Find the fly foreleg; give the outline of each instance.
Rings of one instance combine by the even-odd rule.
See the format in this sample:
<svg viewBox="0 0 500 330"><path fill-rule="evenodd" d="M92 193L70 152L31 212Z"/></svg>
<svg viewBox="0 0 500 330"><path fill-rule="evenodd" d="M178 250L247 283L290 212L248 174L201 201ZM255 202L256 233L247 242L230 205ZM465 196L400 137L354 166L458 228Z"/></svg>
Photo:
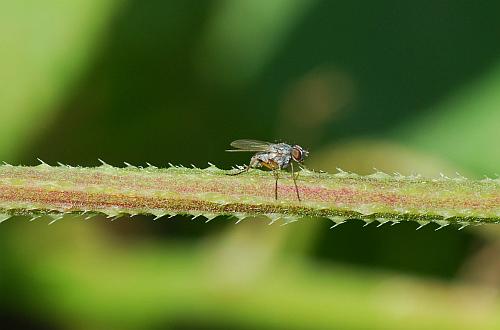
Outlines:
<svg viewBox="0 0 500 330"><path fill-rule="evenodd" d="M294 166L293 168L293 163L290 163L291 169L291 173L295 188L297 197L299 202L301 201L299 192L297 184L297 182L296 182L299 175L299 171L295 177Z"/></svg>

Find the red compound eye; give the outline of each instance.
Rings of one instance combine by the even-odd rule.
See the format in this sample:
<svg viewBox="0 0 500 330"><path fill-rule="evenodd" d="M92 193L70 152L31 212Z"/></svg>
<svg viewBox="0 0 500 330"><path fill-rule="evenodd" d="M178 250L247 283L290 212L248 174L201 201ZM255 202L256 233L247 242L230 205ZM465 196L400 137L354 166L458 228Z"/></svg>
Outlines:
<svg viewBox="0 0 500 330"><path fill-rule="evenodd" d="M292 152L292 157L295 161L300 162L304 159L303 158L302 150L296 147L293 147Z"/></svg>

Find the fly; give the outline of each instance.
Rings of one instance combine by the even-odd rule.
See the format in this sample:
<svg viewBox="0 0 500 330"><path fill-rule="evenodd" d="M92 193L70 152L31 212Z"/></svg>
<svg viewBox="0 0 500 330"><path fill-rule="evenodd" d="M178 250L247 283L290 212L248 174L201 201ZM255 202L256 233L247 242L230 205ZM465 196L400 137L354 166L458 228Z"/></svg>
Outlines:
<svg viewBox="0 0 500 330"><path fill-rule="evenodd" d="M298 200L301 201L297 184L293 165L293 161L301 164L308 155L310 153L298 145L291 145L284 143L273 143L255 140L244 139L232 141L230 145L236 149L226 150L232 152L255 152L255 155L251 158L250 163L242 170L236 173L228 174L229 175L238 175L248 171L251 168L257 168L264 167L272 171L275 178L275 198L277 201L278 195L278 180L280 170L290 167L293 180Z"/></svg>

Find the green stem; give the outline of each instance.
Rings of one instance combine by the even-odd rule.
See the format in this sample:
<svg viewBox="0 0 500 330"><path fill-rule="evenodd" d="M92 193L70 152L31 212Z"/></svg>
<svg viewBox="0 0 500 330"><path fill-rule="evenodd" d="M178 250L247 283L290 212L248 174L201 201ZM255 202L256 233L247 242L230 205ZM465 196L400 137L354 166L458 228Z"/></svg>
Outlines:
<svg viewBox="0 0 500 330"><path fill-rule="evenodd" d="M131 166L116 168L106 164L95 168L87 168L64 166L52 167L44 163L35 167L12 166L8 165L0 166L0 210L4 220L13 215L26 215L30 216L47 215L56 218L68 213L104 214L110 217L117 217L122 215L151 214L157 217L179 214L203 215L209 220L219 215L233 215L240 219L251 216L267 216L273 221L282 219L287 223L306 216L326 217L339 224L348 219L361 219L369 223L375 220L381 223L414 220L424 225L432 221L444 226L451 224L465 225L487 223L500 223L500 179L470 180L462 177L433 179L418 177L391 176L380 172L367 176L360 176L342 171L334 175L303 170L297 181L302 201L298 201L292 179L288 173L281 173L278 189L278 201L274 197L274 178L270 173L258 170L253 170L237 176L228 176L229 171L221 170L213 166L203 169L176 167L161 169L151 166L140 168Z"/></svg>

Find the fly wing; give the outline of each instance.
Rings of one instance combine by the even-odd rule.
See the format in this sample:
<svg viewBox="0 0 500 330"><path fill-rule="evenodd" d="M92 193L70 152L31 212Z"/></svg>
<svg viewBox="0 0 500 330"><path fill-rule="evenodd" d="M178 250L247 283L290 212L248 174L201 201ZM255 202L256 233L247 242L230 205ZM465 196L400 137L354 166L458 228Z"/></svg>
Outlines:
<svg viewBox="0 0 500 330"><path fill-rule="evenodd" d="M246 139L242 139L240 140L236 140L230 143L230 145L236 149L228 150L226 151L233 152L251 152L268 151L272 143L268 142L255 140Z"/></svg>

